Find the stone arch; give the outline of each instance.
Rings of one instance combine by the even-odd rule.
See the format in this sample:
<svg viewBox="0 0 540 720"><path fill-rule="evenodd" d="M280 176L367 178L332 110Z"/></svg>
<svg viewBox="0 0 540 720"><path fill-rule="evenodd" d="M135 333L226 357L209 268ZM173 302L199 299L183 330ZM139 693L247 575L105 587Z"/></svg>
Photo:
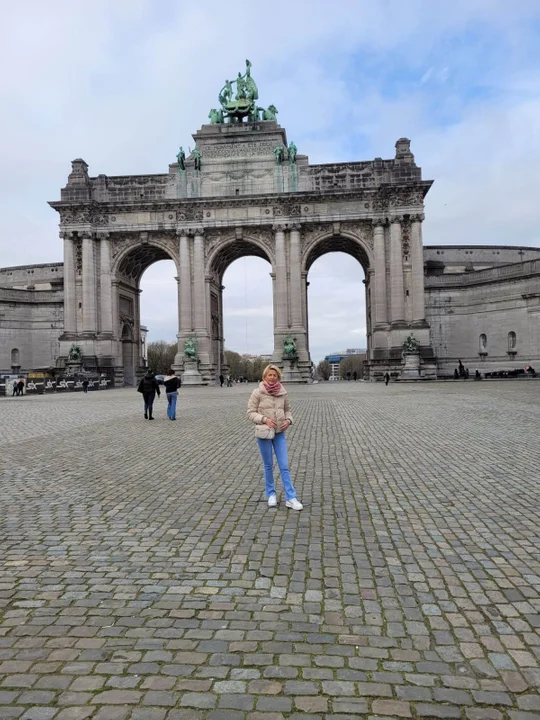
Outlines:
<svg viewBox="0 0 540 720"><path fill-rule="evenodd" d="M273 269L275 266L275 261L274 254L270 247L261 239L248 235L237 238L233 236L218 242L211 249L208 256L206 264L206 270L207 274L217 273L221 278L229 265L236 260L246 256L256 256L268 261Z"/></svg>
<svg viewBox="0 0 540 720"><path fill-rule="evenodd" d="M367 276L369 269L373 267L373 253L371 243L351 231L341 230L337 235L331 230L327 230L316 235L310 238L304 243L302 255L302 271L308 272L313 263L320 257L331 252L343 252L352 256L360 262Z"/></svg>
<svg viewBox="0 0 540 720"><path fill-rule="evenodd" d="M250 256L258 257L269 262L272 272L275 267L275 256L268 237L268 243L263 238L243 233L241 237L232 236L219 240L211 247L206 260L206 277L209 283L208 292L208 300L210 311L210 333L211 355L216 377L221 373L227 374L228 370L225 360L225 344L223 322L223 276L228 267L235 261L243 257Z"/></svg>
<svg viewBox="0 0 540 720"><path fill-rule="evenodd" d="M309 319L307 286L309 285L308 274L314 262L324 255L335 252L345 253L358 261L364 271L366 328L367 352L368 358L370 353L372 320L372 307L370 281L374 272L374 265L372 237L372 229L367 227L364 232L357 233L353 230L340 227L338 233L334 227L330 226L325 230L310 237L304 242L302 250L302 270L304 301L304 322L306 330L306 341L309 350Z"/></svg>
<svg viewBox="0 0 540 720"><path fill-rule="evenodd" d="M172 243L164 239L150 237L146 243L139 240L135 240L124 247L115 258L112 267L112 275L119 278L127 278L138 285L143 274L153 263L163 260L172 260L176 266L177 273L179 273L179 258L177 252L173 250Z"/></svg>

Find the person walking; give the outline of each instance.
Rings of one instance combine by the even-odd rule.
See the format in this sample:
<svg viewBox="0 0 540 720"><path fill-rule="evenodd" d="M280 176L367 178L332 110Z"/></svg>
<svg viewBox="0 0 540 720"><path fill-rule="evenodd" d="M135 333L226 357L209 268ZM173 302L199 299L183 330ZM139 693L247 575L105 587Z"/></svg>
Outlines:
<svg viewBox="0 0 540 720"><path fill-rule="evenodd" d="M388 372L386 372L384 376L385 384L386 387L388 385L390 380L390 376Z"/></svg>
<svg viewBox="0 0 540 720"><path fill-rule="evenodd" d="M262 381L252 393L249 400L247 413L248 417L255 425L255 434L263 463L266 495L269 508L277 507L277 498L273 474L273 452L277 459L286 498L286 507L299 511L303 509L303 504L296 498L296 491L291 479L288 463L287 443L285 433L293 422L288 395L286 390L281 383L281 371L277 366L270 364L264 369Z"/></svg>
<svg viewBox="0 0 540 720"><path fill-rule="evenodd" d="M179 377L175 375L174 370L171 368L168 375L164 379L164 383L167 400L167 415L170 420L175 421L176 419L176 407L178 395L178 390L181 385Z"/></svg>
<svg viewBox="0 0 540 720"><path fill-rule="evenodd" d="M219 377L220 387L223 387L225 378L223 374L220 374Z"/></svg>
<svg viewBox="0 0 540 720"><path fill-rule="evenodd" d="M159 385L152 370L148 370L146 374L141 380L137 389L143 395L144 403L144 418L146 419L153 420L153 405L156 393L160 397L160 392Z"/></svg>
<svg viewBox="0 0 540 720"><path fill-rule="evenodd" d="M88 379L85 378L82 382L83 393L84 391L85 395L88 391L89 382Z"/></svg>

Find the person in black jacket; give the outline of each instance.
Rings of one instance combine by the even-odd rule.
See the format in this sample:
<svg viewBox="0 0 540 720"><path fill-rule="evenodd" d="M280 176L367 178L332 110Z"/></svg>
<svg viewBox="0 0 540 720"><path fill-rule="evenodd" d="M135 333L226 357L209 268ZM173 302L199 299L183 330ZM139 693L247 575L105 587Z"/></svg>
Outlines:
<svg viewBox="0 0 540 720"><path fill-rule="evenodd" d="M146 374L139 383L138 392L143 393L144 405L144 415L145 419L154 419L152 414L154 401L156 393L160 397L160 392L159 385L152 371L148 370Z"/></svg>
<svg viewBox="0 0 540 720"><path fill-rule="evenodd" d="M167 409L167 415L170 420L176 420L176 407L178 395L178 389L181 385L179 377L176 376L173 369L171 368L168 375L164 379L164 384L168 402Z"/></svg>

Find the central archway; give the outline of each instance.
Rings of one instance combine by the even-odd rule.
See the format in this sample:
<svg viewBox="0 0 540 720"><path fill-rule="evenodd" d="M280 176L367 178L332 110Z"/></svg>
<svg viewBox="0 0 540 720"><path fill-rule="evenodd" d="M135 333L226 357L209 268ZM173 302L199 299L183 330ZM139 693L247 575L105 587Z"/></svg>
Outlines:
<svg viewBox="0 0 540 720"><path fill-rule="evenodd" d="M227 375L229 371L225 355L224 310L223 291L225 287L223 282L225 274L234 263L242 258L249 257L261 258L269 263L268 271L271 275L274 266L272 250L259 239L247 237L233 238L222 243L210 254L207 264L207 270L208 296L210 312L211 344L211 358L214 374L216 381L220 374Z"/></svg>

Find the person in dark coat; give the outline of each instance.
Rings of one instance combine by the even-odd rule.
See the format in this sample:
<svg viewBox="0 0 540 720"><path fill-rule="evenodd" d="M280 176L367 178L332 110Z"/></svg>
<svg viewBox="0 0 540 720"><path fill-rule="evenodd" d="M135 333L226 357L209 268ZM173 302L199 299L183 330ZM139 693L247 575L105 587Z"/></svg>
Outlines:
<svg viewBox="0 0 540 720"><path fill-rule="evenodd" d="M83 392L86 393L88 392L89 381L85 378L82 382L82 384Z"/></svg>
<svg viewBox="0 0 540 720"><path fill-rule="evenodd" d="M153 405L156 393L160 397L160 391L158 383L153 372L149 370L139 383L138 392L142 393L144 401L144 415L145 419L153 420Z"/></svg>
<svg viewBox="0 0 540 720"><path fill-rule="evenodd" d="M388 385L390 380L390 376L388 372L386 372L384 376L385 383L386 387Z"/></svg>
<svg viewBox="0 0 540 720"><path fill-rule="evenodd" d="M223 374L220 374L219 377L220 387L223 387L225 378Z"/></svg>

